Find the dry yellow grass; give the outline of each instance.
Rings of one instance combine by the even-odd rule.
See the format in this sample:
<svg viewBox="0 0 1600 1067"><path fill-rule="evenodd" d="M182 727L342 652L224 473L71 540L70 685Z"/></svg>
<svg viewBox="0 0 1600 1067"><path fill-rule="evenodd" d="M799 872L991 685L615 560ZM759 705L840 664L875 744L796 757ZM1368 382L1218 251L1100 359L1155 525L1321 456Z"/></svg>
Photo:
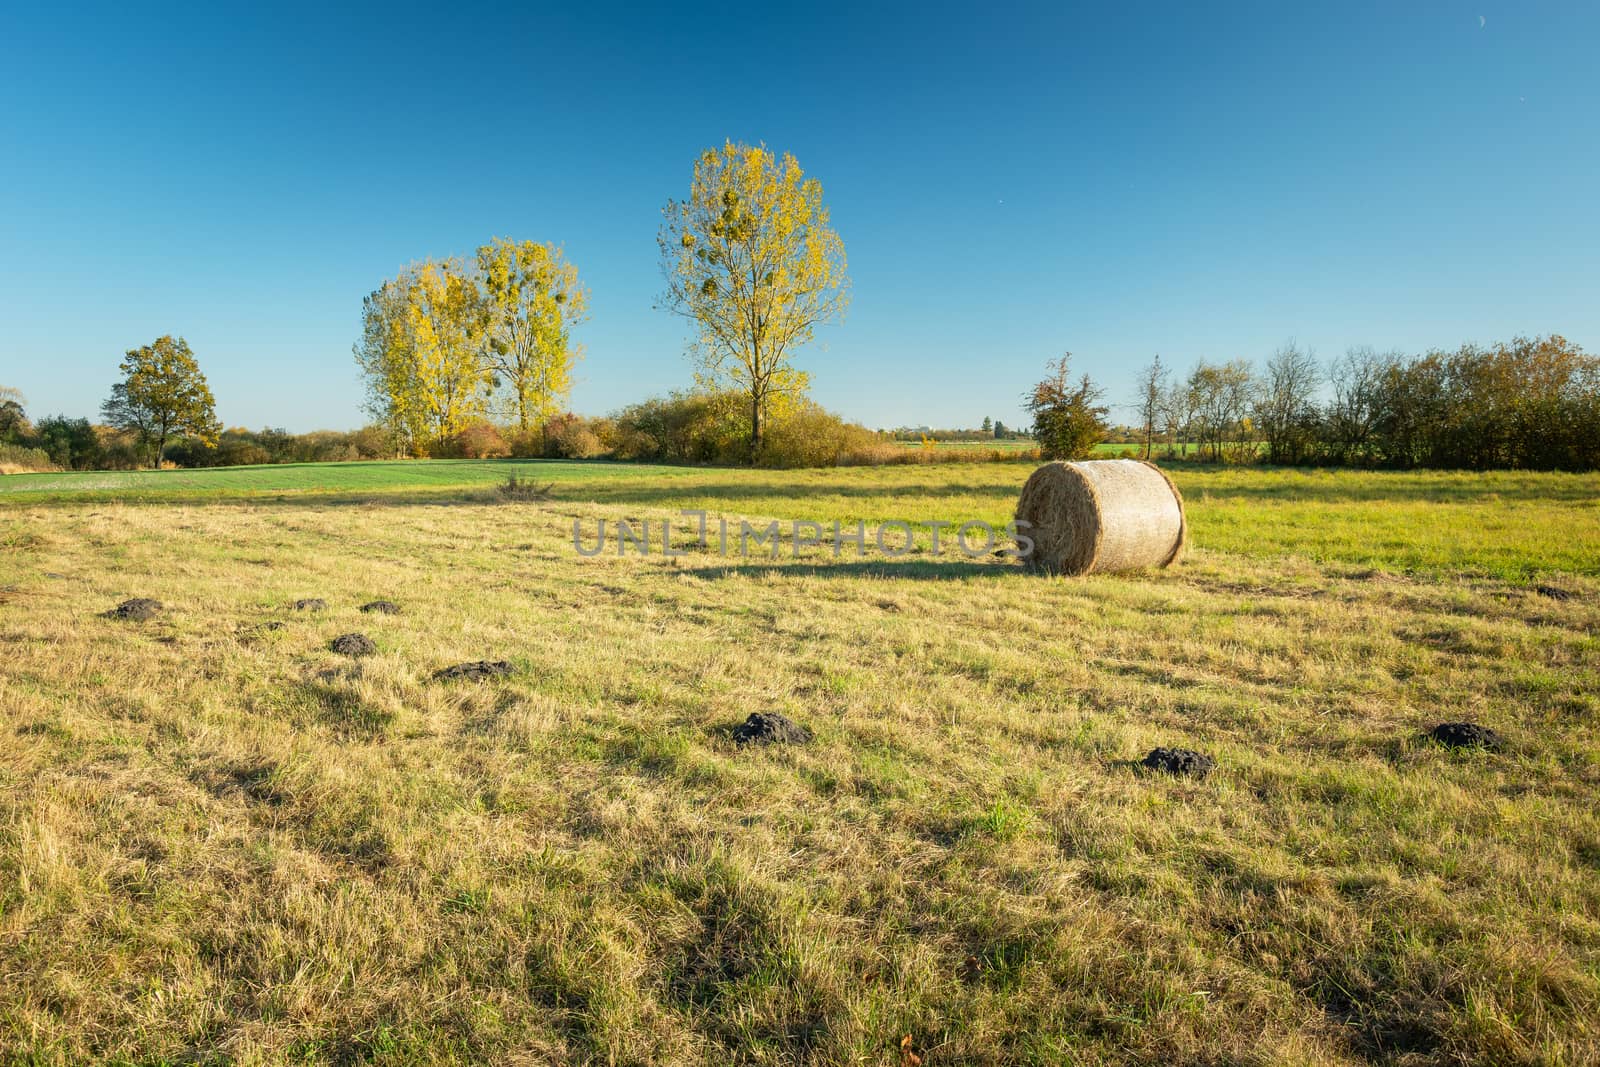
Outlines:
<svg viewBox="0 0 1600 1067"><path fill-rule="evenodd" d="M904 1034L927 1063L1592 1063L1600 1061L1599 583L1587 565L1547 577L1578 596L1558 602L1482 568L1415 573L1281 553L1315 504L1262 512L1260 537L1237 534L1204 488L1184 483L1195 539L1188 561L1168 573L1048 580L996 562L853 563L575 558L571 518L636 517L675 501L610 500L567 483L545 504L296 501L132 506L61 501L0 511L0 1058L30 1062L431 1063L898 1063ZM1025 477L957 469L706 477L749 490L736 509L783 515L818 496L849 520L853 478L951 479ZM751 710L780 710L817 731L812 745L739 751L726 733ZM1219 769L1202 783L1151 776L1131 763L1155 744L1185 744L1216 756ZM1453 754L1418 738L1443 718L1478 718L1508 737L1507 752ZM480 684L433 681L436 668L481 658L512 660L512 678ZM157 597L167 610L146 624L97 617L128 596ZM379 654L353 662L326 649L350 630L374 637ZM1471 515L1523 515L1528 499L1482 497ZM1592 509L1547 513L1587 537ZM379 597L402 605L393 618L356 610ZM324 613L292 612L301 597L326 598Z"/></svg>

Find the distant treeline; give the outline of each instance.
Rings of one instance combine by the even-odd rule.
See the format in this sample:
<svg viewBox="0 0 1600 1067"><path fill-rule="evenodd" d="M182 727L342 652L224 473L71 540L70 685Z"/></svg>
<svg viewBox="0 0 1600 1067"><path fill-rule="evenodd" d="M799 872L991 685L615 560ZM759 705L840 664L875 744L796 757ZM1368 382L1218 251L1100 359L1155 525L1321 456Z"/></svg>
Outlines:
<svg viewBox="0 0 1600 1067"><path fill-rule="evenodd" d="M213 448L197 437L181 437L167 448L164 466L204 467L395 458L398 452L388 432L376 426L349 432L321 431L295 435L279 429L249 430L235 427L221 432ZM130 470L148 465L148 450L137 434L80 418L47 416L30 423L25 417L8 422L0 418L0 458L21 469Z"/></svg>
<svg viewBox="0 0 1600 1067"><path fill-rule="evenodd" d="M433 458L492 458L613 459L627 461L705 464L736 464L749 462L749 422L741 392L695 390L644 400L601 418L565 413L527 430L480 420L468 424L428 450ZM1016 453L906 449L891 436L845 421L808 400L772 404L756 463L769 467L804 467L970 461L1016 457ZM414 454L414 444L384 426L373 425L351 432L320 431L295 435L281 429L225 429L210 443L198 436L180 436L166 446L163 467L208 467L404 458ZM0 463L10 470L93 469L134 469L148 465L149 451L137 434L79 419L51 416L32 424L14 403L9 423L0 408Z"/></svg>
<svg viewBox="0 0 1600 1067"><path fill-rule="evenodd" d="M921 427L901 427L888 432L893 439L903 442L918 443L929 441L940 443L963 443L1002 440L1030 439L1032 435L1028 430L1008 427L1003 423L985 417L982 427L975 429L962 429L958 428L936 429Z"/></svg>
<svg viewBox="0 0 1600 1067"><path fill-rule="evenodd" d="M1101 427L1083 440L1131 444L1136 453L1169 460L1391 468L1600 470L1600 360L1558 335L1414 356L1356 348L1324 367L1311 352L1286 344L1259 368L1247 361L1201 362L1180 376L1157 360L1140 373L1133 426ZM602 418L560 414L526 429L477 420L450 434L427 453L435 457L604 458L654 462L732 464L750 461L750 412L742 392L693 390L645 400ZM770 399L755 463L773 467L1027 459L1037 453L1013 449L906 449L902 442L978 442L1027 436L986 418L982 429L874 431L844 420L802 397ZM164 465L192 467L388 459L415 454L414 445L383 425L347 432L226 429L209 441L198 435L178 436L166 447ZM56 415L29 422L17 391L0 388L0 470L131 469L148 463L148 442L129 430ZM1085 378L1086 397L1099 393Z"/></svg>
<svg viewBox="0 0 1600 1067"><path fill-rule="evenodd" d="M1555 335L1483 347L1474 345L1416 356L1357 348L1323 368L1312 354L1291 344L1280 349L1259 372L1248 362L1200 363L1186 376L1175 376L1157 361L1141 373L1137 406L1141 417L1134 436L1152 455L1195 456L1206 462L1264 462L1287 465L1342 465L1390 468L1600 470L1600 359Z"/></svg>

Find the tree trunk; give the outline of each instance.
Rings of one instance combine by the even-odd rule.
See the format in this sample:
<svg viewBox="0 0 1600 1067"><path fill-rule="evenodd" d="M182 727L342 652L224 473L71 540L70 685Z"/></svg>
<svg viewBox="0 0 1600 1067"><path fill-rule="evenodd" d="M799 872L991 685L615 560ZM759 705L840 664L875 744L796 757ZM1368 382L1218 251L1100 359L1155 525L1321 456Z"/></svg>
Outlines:
<svg viewBox="0 0 1600 1067"><path fill-rule="evenodd" d="M752 466L756 465L759 456L761 441L761 396L759 391L752 390L752 425L750 462Z"/></svg>

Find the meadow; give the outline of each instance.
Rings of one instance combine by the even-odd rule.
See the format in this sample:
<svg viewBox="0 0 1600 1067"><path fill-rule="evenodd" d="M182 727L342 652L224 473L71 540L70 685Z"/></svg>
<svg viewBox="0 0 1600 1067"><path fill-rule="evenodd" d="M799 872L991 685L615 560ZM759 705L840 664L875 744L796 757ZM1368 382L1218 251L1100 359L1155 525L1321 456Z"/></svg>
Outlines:
<svg viewBox="0 0 1600 1067"><path fill-rule="evenodd" d="M1189 509L1191 553L1168 572L1052 580L995 557L935 556L926 537L902 560L810 549L797 558L576 554L572 524L671 516L685 508L750 519L1006 521L1031 463L982 463L780 472L573 462L430 462L3 477L0 490L0 1060L38 1063L1015 1064L1019 1063L1588 1064L1600 1053L1600 475L1173 468ZM816 732L805 745L738 747L730 731L752 711L780 711ZM1164 777L1136 764L1155 745L1192 746L1218 762L1205 780ZM1484 722L1506 738L1502 752L1447 750L1422 735L1450 718ZM484 682L436 680L439 668L478 659L510 661L513 674ZM552 486L545 502L505 502L493 488L511 473ZM100 616L127 597L156 597L165 610L144 623ZM377 654L350 660L328 646L353 630L373 638ZM378 598L401 606L392 617L358 610Z"/></svg>

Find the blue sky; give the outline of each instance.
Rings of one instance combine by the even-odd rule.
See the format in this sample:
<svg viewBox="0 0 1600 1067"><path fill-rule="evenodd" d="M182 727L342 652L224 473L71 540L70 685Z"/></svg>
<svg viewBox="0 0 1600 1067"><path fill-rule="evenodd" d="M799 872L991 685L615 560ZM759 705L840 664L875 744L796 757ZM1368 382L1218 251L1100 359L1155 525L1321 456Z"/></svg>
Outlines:
<svg viewBox="0 0 1600 1067"><path fill-rule="evenodd" d="M1020 421L1019 396L1062 349L1124 402L1135 370L1158 352L1168 364L1265 355L1290 336L1330 358L1354 343L1416 351L1553 331L1600 350L1600 89L1592 75L1600 4L1475 3L978 5L684 6L675 12L580 3L548 11L389 4L365 9L6 5L0 16L0 381L26 391L31 413L95 414L125 350L171 332L191 341L228 425L343 428L360 424L361 389L350 353L363 296L413 259L468 253L493 235L561 242L594 293L573 407L595 414L690 382L683 322L651 308L661 285L655 242L663 202L686 191L695 153L731 137L791 152L822 183L849 257L854 296L847 318L798 355L822 403L872 426Z"/></svg>

